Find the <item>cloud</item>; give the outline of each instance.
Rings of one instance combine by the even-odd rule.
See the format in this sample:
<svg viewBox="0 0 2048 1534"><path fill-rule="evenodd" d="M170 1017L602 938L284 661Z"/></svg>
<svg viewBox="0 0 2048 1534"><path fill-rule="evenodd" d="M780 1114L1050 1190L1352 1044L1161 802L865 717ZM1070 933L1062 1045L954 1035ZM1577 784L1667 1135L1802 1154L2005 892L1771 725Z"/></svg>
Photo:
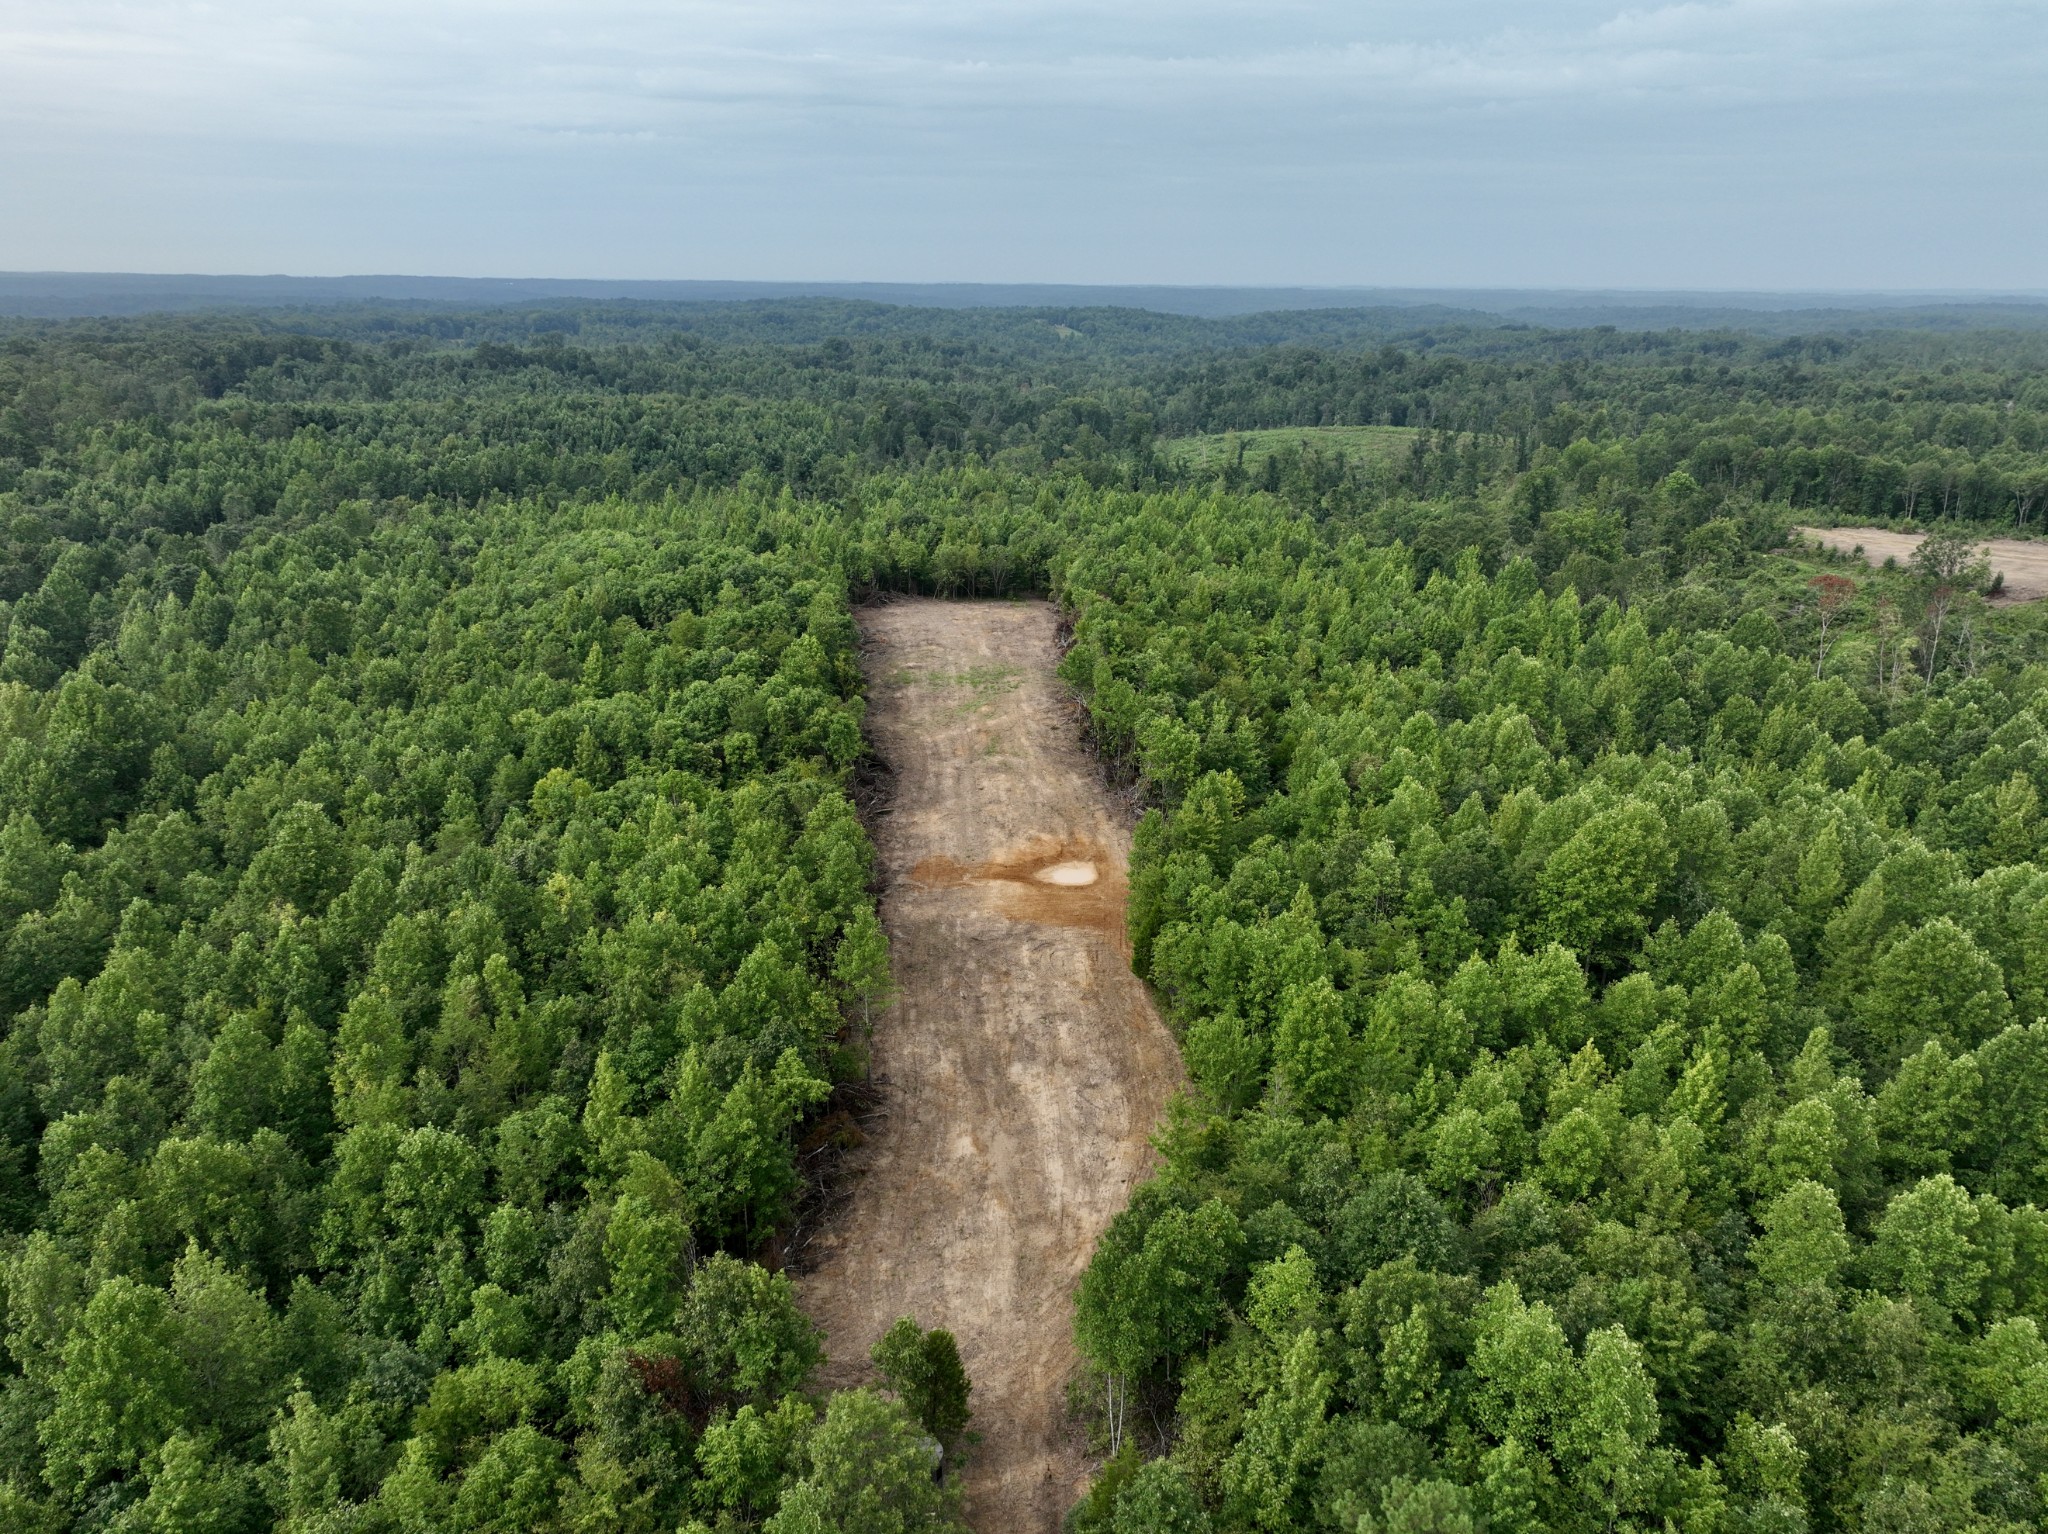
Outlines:
<svg viewBox="0 0 2048 1534"><path fill-rule="evenodd" d="M1880 194L1918 205L1975 193L1957 167L1998 160L2038 174L2044 149L2037 83L2048 67L2042 0L1704 0L1632 6L1609 0L1383 0L1379 3L956 0L952 3L677 0L216 0L212 3L0 0L0 192L24 193L47 226L0 235L0 262L84 236L49 237L71 179L161 210L165 165L195 201L232 202L238 186L297 184L375 219L374 188L439 185L445 207L506 225L539 185L584 202L613 198L603 217L655 259L655 207L699 249L711 249L713 217L790 219L797 200L924 230L951 214L956 251L1016 250L1014 210L1026 203L1085 242L1093 221L1153 205L1178 234L1200 229L1250 255L1260 230L1166 207L1190 186L1225 184L1278 223L1269 240L1319 239L1335 263L1367 223L1330 199L1379 199L1377 234L1395 218L1472 235L1488 206L1519 205L1563 242L1598 190L1650 223L1718 203L1750 231L1772 227L1771 204L1803 188L1775 225L1813 216L1815 186L1869 201ZM1575 204L1545 215L1541 195Z"/></svg>
<svg viewBox="0 0 2048 1534"><path fill-rule="evenodd" d="M1736 0L1613 11L1608 7L984 4L980 5L638 4L631 0L413 5L344 0L316 8L237 0L205 5L18 0L0 9L0 109L12 122L166 133L252 132L267 137L347 142L437 133L674 132L723 122L745 129L792 114L805 123L899 119L925 112L1226 110L1336 102L1385 109L1541 106L1561 99L1806 100L1877 82L1917 93L1983 85L1986 68L2005 77L2040 64L2043 48L1999 32L2018 7L1974 0Z"/></svg>

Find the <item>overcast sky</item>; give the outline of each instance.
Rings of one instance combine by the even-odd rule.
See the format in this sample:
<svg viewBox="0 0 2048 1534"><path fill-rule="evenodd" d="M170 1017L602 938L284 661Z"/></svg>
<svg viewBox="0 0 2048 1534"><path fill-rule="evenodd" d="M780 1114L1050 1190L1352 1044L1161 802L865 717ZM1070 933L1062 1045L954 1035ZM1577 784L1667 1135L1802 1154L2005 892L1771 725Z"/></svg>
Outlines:
<svg viewBox="0 0 2048 1534"><path fill-rule="evenodd" d="M2048 0L1719 0L1620 7L1611 0L1173 0L751 0L221 0L208 4L0 0L0 269L811 279L1863 289L2048 290Z"/></svg>

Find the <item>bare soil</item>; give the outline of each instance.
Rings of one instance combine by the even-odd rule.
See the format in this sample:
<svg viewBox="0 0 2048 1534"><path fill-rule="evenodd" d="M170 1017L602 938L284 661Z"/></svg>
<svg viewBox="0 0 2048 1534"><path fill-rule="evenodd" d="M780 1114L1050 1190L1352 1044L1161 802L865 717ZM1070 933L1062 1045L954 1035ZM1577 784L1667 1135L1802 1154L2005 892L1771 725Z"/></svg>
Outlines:
<svg viewBox="0 0 2048 1534"><path fill-rule="evenodd" d="M1994 571L2005 575L2004 590L1991 600L1998 605L2032 601L2048 595L2048 542L2007 539L1985 539L1981 545ZM1793 528L1794 536L1812 539L1839 552L1852 553L1860 544L1865 561L1874 567L1881 566L1887 557L1894 557L1904 565L1925 535L1862 527L1818 528Z"/></svg>
<svg viewBox="0 0 2048 1534"><path fill-rule="evenodd" d="M1044 603L905 601L860 613L873 745L893 774L893 796L873 826L884 886L880 912L891 942L895 1000L875 1022L874 1069L887 1088L887 1113L865 1145L852 1153L853 1197L809 1246L799 1293L829 1339L825 1383L838 1388L872 1379L868 1351L899 1315L954 1332L973 1385L974 1430L982 1436L964 1472L966 1514L982 1534L1054 1534L1094 1467L1066 1408L1066 1387L1079 1365L1072 1341L1072 1292L1099 1235L1150 1166L1149 1136L1182 1079L1177 1049L1129 966L1124 934L1129 841L1127 825L1079 738L1079 709L1057 678L1057 616Z"/></svg>

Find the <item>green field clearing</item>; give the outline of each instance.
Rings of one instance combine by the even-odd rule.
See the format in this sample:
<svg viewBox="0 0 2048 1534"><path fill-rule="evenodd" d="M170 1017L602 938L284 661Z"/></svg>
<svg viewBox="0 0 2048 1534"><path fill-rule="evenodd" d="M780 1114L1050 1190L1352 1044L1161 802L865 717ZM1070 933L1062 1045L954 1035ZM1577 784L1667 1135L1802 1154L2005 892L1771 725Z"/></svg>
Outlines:
<svg viewBox="0 0 2048 1534"><path fill-rule="evenodd" d="M1242 443L1246 466L1258 466L1267 455L1286 449L1312 446L1327 454L1342 453L1351 458L1390 461L1406 453L1419 428L1410 427L1368 426L1272 428L1170 440L1161 449L1176 464L1201 470L1235 457Z"/></svg>

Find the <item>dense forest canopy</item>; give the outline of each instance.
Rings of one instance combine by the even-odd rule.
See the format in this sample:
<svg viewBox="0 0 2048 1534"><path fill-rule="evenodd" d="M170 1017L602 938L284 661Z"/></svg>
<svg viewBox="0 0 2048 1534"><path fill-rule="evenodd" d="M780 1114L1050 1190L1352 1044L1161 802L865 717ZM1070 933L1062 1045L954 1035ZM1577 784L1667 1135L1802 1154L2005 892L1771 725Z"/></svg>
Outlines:
<svg viewBox="0 0 2048 1534"><path fill-rule="evenodd" d="M881 1530L950 1528L964 1396L939 1334L896 1336L879 1391L818 1392L819 1343L775 1257L804 1188L797 1147L865 1065L865 1021L887 973L854 791L864 750L851 604L878 592L1053 596L1074 623L1066 664L1105 763L1148 804L1132 865L1132 952L1179 1036L1192 1088L1162 1133L1162 1168L1108 1233L1078 1294L1079 1407L1108 1460L1074 1525L1104 1531L2024 1530L2048 1515L2048 638L2032 608L1989 606L1964 534L2027 528L2048 496L2048 374L2036 334L1572 332L1332 313L1210 322L1118 311L942 312L795 303L301 313L13 326L0 349L0 1523L29 1530ZM1778 552L1796 519L1911 521L1937 530L1910 568L1871 571ZM1165 441L1302 427L1298 446L1189 462ZM1404 427L1405 451L1351 460L1313 427Z"/></svg>

